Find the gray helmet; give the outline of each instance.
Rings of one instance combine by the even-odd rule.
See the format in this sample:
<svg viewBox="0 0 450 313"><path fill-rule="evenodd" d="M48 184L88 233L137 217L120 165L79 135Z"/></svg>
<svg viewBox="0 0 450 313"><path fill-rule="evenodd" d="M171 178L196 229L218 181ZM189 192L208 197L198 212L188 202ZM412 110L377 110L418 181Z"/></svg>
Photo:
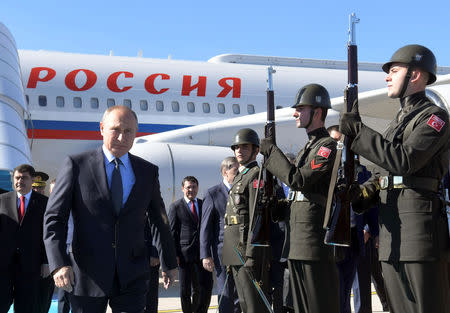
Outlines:
<svg viewBox="0 0 450 313"><path fill-rule="evenodd" d="M318 84L310 84L301 88L296 95L294 104L291 108L296 108L297 106L306 105L310 105L314 107L320 107L324 108L329 109L331 108L331 104L329 94L327 90L322 86Z"/></svg>
<svg viewBox="0 0 450 313"><path fill-rule="evenodd" d="M429 73L429 79L427 84L431 84L436 81L436 72L437 68L436 59L432 51L425 47L417 44L403 46L397 50L392 56L389 62L385 63L382 67L384 72L389 73L390 68L393 63L403 63L409 65L412 69L417 68L421 69Z"/></svg>
<svg viewBox="0 0 450 313"><path fill-rule="evenodd" d="M259 138L257 133L252 129L248 128L243 128L245 129L241 129L235 134L233 142L231 146L232 149L235 150L236 146L240 144L252 144L258 147L259 147Z"/></svg>

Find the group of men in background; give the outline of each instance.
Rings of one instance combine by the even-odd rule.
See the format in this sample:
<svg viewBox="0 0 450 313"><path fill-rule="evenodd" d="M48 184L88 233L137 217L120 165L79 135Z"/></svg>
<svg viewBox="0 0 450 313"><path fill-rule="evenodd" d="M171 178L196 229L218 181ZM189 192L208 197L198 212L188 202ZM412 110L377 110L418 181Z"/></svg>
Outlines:
<svg viewBox="0 0 450 313"><path fill-rule="evenodd" d="M50 199L30 189L36 174L30 165L20 165L13 172L14 191L0 195L0 248L3 252L0 261L0 313L6 312L13 301L15 312L47 312L54 284L65 292L73 312L104 313L108 304L116 312L156 312L158 271L160 265L165 288L172 284L178 267L183 312L207 313L212 293L214 269L217 276L219 311L252 313L293 311L297 313L350 312L350 291L352 287L360 302L354 305L357 312L370 312L370 272L374 275L384 309L393 312L446 312L450 306L450 278L448 271L449 235L444 203L439 196L442 177L448 172L448 140L450 135L448 113L430 102L425 95L425 87L436 80L436 61L432 52L423 46L409 45L398 50L382 68L387 73L388 97L400 99L401 109L384 134L377 133L362 122L357 109L341 114L340 125L326 129L325 122L331 103L327 90L317 83L301 87L293 104L296 127L306 129L309 140L293 161L289 160L281 150L269 140L259 138L254 130L245 127L236 133L230 145L234 155L223 160L220 169L223 181L209 189L202 200L197 197L199 182L194 176L186 176L181 183L183 197L170 205L167 217L160 192L157 166L129 153L137 131L137 116L129 107L114 106L107 109L100 124L103 147L65 158ZM341 134L353 139L350 149L377 165L372 174L359 164L357 181L351 193L351 247L343 249L324 244L327 195ZM272 246L253 242L261 210L260 201L271 210ZM264 184L256 157L260 152L264 157L263 169L273 174L280 182L276 197L264 198ZM289 270L289 289L293 304L281 303L285 264ZM384 275L381 281L379 263L375 259L378 247ZM72 219L71 242L67 245L69 215ZM386 298L382 295L384 279Z"/></svg>

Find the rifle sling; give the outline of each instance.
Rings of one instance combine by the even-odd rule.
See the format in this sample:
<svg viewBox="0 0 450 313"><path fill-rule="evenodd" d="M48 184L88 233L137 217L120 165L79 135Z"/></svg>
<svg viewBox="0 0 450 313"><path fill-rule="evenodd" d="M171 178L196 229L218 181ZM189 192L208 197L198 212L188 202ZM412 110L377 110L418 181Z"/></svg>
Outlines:
<svg viewBox="0 0 450 313"><path fill-rule="evenodd" d="M337 149L336 156L334 162L328 193L327 197L326 208L324 219L323 228L327 229L331 220L332 214L332 210L333 198L337 180L338 171L340 166L343 150L344 149ZM344 142L345 138L345 135L343 134L340 142Z"/></svg>

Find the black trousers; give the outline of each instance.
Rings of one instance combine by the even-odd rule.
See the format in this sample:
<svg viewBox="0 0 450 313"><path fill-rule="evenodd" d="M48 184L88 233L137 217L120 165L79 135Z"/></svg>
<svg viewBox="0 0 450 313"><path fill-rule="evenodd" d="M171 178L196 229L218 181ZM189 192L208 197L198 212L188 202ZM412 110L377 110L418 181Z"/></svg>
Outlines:
<svg viewBox="0 0 450 313"><path fill-rule="evenodd" d="M438 260L440 261L422 262L398 262L396 263L382 262L382 270L386 288L390 311L392 313L401 313L405 312L412 313L448 313L450 306L450 289L448 275L448 264L447 260Z"/></svg>
<svg viewBox="0 0 450 313"><path fill-rule="evenodd" d="M155 266L150 267L149 279L148 286L148 290L146 298L146 302L145 313L157 313L158 307L158 302L159 280L159 265Z"/></svg>
<svg viewBox="0 0 450 313"><path fill-rule="evenodd" d="M0 313L7 313L13 303L15 313L42 313L42 307L40 299L40 276L34 276L24 273L20 270L12 267L11 270L0 273Z"/></svg>
<svg viewBox="0 0 450 313"><path fill-rule="evenodd" d="M336 265L333 261L315 261L295 260L289 259L288 264L290 275L290 279L293 297L294 309L296 313L339 313L339 282L338 273Z"/></svg>
<svg viewBox="0 0 450 313"><path fill-rule="evenodd" d="M64 289L58 288L58 313L69 313L70 311L70 304L69 302L68 295Z"/></svg>
<svg viewBox="0 0 450 313"><path fill-rule="evenodd" d="M206 313L208 310L211 298L213 284L212 273L205 270L202 265L200 260L197 262L182 262L179 266L180 296L182 309L184 313Z"/></svg>
<svg viewBox="0 0 450 313"><path fill-rule="evenodd" d="M68 294L72 313L105 313L108 305L111 307L113 313L140 313L144 312L146 302L146 298L148 278L146 274L131 282L125 286L121 286L118 279L117 274L115 275L113 286L113 290L108 296L104 297L74 296L72 292Z"/></svg>
<svg viewBox="0 0 450 313"><path fill-rule="evenodd" d="M381 265L378 259L378 251L372 238L369 238L365 245L365 253L360 258L357 267L357 274L353 283L354 303L355 313L372 313L371 277L384 311L389 311L381 269Z"/></svg>

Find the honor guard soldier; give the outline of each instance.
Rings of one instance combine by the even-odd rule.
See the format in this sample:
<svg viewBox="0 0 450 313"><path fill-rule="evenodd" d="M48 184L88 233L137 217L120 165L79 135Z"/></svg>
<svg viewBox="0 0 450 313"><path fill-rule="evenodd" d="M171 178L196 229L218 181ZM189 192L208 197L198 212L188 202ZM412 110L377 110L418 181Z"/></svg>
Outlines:
<svg viewBox="0 0 450 313"><path fill-rule="evenodd" d="M379 237L379 257L381 262L391 312L423 313L428 312L441 313L448 312L450 305L450 292L448 276L448 228L444 210L444 205L439 195L439 185L448 167L449 116L445 110L435 105L426 97L425 88L436 80L436 58L428 48L418 45L408 45L397 50L389 61L381 67L387 74L386 80L389 98L399 98L401 107L397 115L383 134L378 133L362 123L357 110L341 115L340 128L342 132L353 139L352 150L379 166L379 172L375 178L362 186L360 195L353 202L353 208L364 209L374 202L380 202L379 209L380 232Z"/></svg>
<svg viewBox="0 0 450 313"><path fill-rule="evenodd" d="M36 175L32 184L32 190L41 194L45 194L46 183L49 178L49 177L46 173L42 172L36 172Z"/></svg>
<svg viewBox="0 0 450 313"><path fill-rule="evenodd" d="M325 231L323 226L328 190L334 161L336 153L336 142L329 135L324 126L327 111L331 106L328 91L322 86L314 83L301 88L297 94L293 108L295 108L294 116L297 128L305 128L309 138L308 143L299 153L292 165L279 148L264 139L261 141L260 152L267 157L265 168L290 187L290 193L288 198L290 202L288 217L288 241L285 247L289 248L288 261L295 313L322 313L339 312L339 280L332 247L324 244Z"/></svg>
<svg viewBox="0 0 450 313"><path fill-rule="evenodd" d="M255 158L259 152L259 137L254 130L247 128L238 131L235 136L231 147L240 166L229 193L226 209L223 250L223 264L231 268L238 294L240 306L244 313L262 313L268 311L263 300L267 295L268 284L268 268L270 247L256 246L252 245L250 236L253 218L255 213L254 205L258 190L262 191L263 182L258 180L259 167ZM258 293L259 286L263 289L265 293Z"/></svg>

